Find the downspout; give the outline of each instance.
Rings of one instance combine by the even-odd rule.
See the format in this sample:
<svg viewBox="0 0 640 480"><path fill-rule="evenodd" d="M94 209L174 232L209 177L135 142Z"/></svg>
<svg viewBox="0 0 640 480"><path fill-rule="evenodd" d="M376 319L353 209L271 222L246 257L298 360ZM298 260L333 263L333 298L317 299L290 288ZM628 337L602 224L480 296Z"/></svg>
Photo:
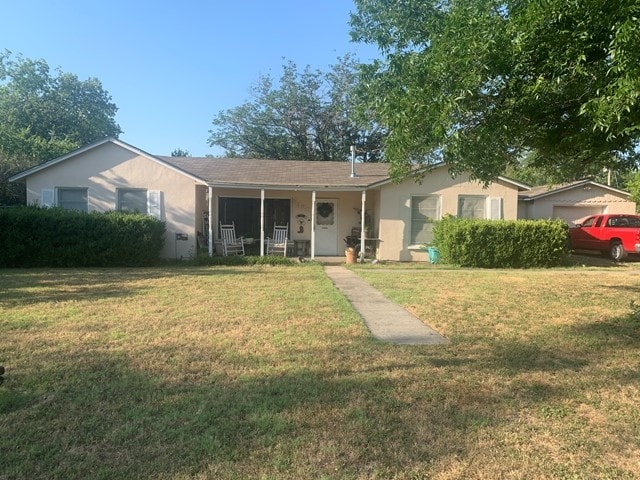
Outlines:
<svg viewBox="0 0 640 480"><path fill-rule="evenodd" d="M311 256L311 260L315 260L315 244L316 222L316 193L315 189L312 193L312 200L311 223L311 250L310 254Z"/></svg>
<svg viewBox="0 0 640 480"><path fill-rule="evenodd" d="M365 216L366 194L366 190L363 190L361 196L361 222L360 243L360 261L363 262L365 253Z"/></svg>
<svg viewBox="0 0 640 480"><path fill-rule="evenodd" d="M265 196L265 192L264 187L261 191L261 195L260 226L260 256L264 256L264 241L265 237L264 226L264 210Z"/></svg>
<svg viewBox="0 0 640 480"><path fill-rule="evenodd" d="M210 186L208 186L208 233L207 231L208 237L208 253L211 258L213 255L213 244L214 246L213 237L213 229L212 225L213 215L213 188Z"/></svg>

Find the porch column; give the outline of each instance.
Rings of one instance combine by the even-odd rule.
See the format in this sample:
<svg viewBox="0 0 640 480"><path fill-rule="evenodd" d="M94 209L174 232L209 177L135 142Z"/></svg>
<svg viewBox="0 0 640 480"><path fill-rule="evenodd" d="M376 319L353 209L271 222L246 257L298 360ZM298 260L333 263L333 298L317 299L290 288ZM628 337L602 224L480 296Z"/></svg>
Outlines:
<svg viewBox="0 0 640 480"><path fill-rule="evenodd" d="M265 237L264 226L264 213L265 195L265 191L264 187L261 191L261 197L260 220L260 256L264 256L264 241Z"/></svg>
<svg viewBox="0 0 640 480"><path fill-rule="evenodd" d="M315 244L316 222L316 190L312 191L311 222L311 250L310 252L311 260L315 260Z"/></svg>
<svg viewBox="0 0 640 480"><path fill-rule="evenodd" d="M208 253L211 258L213 255L213 248L214 244L213 237L213 229L212 225L213 217L213 188L210 186L208 186L208 233L207 231L208 239Z"/></svg>
<svg viewBox="0 0 640 480"><path fill-rule="evenodd" d="M366 190L363 190L361 196L361 221L360 244L360 259L361 263L364 259L365 253L365 217L366 209L365 211L366 199Z"/></svg>

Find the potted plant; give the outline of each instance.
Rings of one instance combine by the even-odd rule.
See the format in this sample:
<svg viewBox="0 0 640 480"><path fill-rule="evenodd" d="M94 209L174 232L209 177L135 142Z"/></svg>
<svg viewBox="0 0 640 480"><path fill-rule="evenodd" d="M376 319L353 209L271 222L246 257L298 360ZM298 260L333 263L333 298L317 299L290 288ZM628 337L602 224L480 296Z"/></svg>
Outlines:
<svg viewBox="0 0 640 480"><path fill-rule="evenodd" d="M348 236L343 239L346 243L345 252L345 263L350 264L356 263L357 255L357 247L359 243L359 239L354 236Z"/></svg>

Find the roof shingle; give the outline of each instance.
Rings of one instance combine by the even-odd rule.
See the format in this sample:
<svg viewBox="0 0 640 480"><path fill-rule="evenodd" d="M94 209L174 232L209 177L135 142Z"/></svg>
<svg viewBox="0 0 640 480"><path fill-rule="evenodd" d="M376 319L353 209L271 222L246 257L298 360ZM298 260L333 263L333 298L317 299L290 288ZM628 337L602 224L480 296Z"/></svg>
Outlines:
<svg viewBox="0 0 640 480"><path fill-rule="evenodd" d="M351 178L351 162L276 160L259 159L176 157L156 156L161 160L212 185L250 185L272 187L318 188L322 187L345 188L363 188L389 179L389 165L384 163L355 163L355 177Z"/></svg>

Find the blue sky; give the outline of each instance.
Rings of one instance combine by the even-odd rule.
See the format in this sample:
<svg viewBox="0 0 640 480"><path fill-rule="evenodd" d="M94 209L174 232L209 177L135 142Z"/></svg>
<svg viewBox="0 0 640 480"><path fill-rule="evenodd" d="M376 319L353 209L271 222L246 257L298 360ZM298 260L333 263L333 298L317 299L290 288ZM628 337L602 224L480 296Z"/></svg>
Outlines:
<svg viewBox="0 0 640 480"><path fill-rule="evenodd" d="M284 60L292 60L301 68L307 65L324 71L340 56L353 52L362 62L377 57L377 50L372 46L351 43L349 35L349 13L355 9L352 0L333 0L311 2L288 0L225 0L166 2L159 1L21 0L3 2L0 47L30 59L45 59L51 68L60 67L62 71L76 74L81 80L97 77L119 108L116 119L123 131L121 139L153 154L168 155L176 148L187 149L194 157L223 152L206 144L212 119L220 111L235 107L250 99L250 88L260 75L270 74L274 78L279 78Z"/></svg>

